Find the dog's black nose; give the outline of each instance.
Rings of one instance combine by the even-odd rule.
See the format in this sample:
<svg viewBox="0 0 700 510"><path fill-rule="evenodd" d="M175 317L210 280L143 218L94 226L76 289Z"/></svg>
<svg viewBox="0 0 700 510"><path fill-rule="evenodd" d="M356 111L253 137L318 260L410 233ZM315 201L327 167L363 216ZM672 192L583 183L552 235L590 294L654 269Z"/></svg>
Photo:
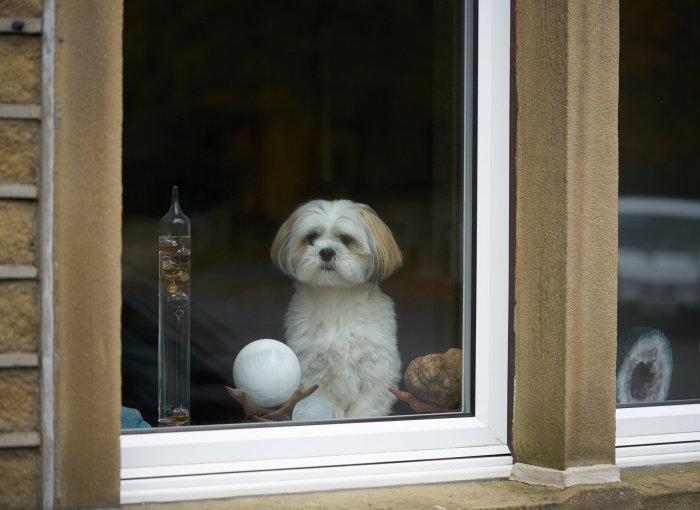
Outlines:
<svg viewBox="0 0 700 510"><path fill-rule="evenodd" d="M321 258L324 262L328 262L331 261L335 254L334 250L330 248L324 248L320 250L319 254Z"/></svg>

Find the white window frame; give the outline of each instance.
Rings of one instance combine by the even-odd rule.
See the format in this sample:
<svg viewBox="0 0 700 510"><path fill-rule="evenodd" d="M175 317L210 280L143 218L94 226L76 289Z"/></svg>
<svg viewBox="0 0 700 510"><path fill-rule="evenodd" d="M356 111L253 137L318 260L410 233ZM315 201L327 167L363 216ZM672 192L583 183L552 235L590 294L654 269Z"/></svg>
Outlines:
<svg viewBox="0 0 700 510"><path fill-rule="evenodd" d="M477 74L478 104L477 133L476 288L474 417L425 416L362 422L341 421L329 424L242 426L213 430L193 430L121 435L121 503L130 503L184 500L367 487L509 477L513 460L507 444L509 247L510 0L477 1L478 65Z"/></svg>
<svg viewBox="0 0 700 510"><path fill-rule="evenodd" d="M700 461L700 404L691 403L687 404L669 404L618 408L616 414L617 423L616 444L616 452L617 464L621 467L628 467Z"/></svg>

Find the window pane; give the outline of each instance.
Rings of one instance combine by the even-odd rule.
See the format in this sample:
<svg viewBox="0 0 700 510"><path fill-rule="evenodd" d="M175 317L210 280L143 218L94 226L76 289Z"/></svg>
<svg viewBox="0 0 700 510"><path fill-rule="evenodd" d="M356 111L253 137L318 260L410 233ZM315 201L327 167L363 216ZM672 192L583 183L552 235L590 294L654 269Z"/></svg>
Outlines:
<svg viewBox="0 0 700 510"><path fill-rule="evenodd" d="M700 44L700 4L691 0L676 0L662 3L651 0L622 0L621 6L619 261L618 332L618 403L635 403L700 399L700 161L697 92L700 88L700 65L695 53Z"/></svg>
<svg viewBox="0 0 700 510"><path fill-rule="evenodd" d="M463 3L450 0L283 1L245 2L197 1L162 10L162 1L128 0L125 12L124 59L125 63L122 364L124 406L137 409L151 426L158 422L158 220L169 210L171 185L179 185L179 202L191 222L191 298L188 309L191 323L191 424L196 425L241 423L244 409L224 389L234 385L231 366L242 348L258 338L285 340L285 314L296 286L270 259L271 244L281 225L299 205L314 199L346 199L371 206L391 231L403 256L403 266L379 285L395 306L400 367L376 367L378 373L395 370L400 390L406 390L402 377L412 359L470 345L463 322L464 295L471 296L469 255L470 230L463 227L470 179L464 177ZM334 243L333 263L342 264L340 251L368 251L354 224L341 233L337 225L326 232L317 218L295 250L318 245L320 258L324 242ZM462 365L430 373L442 359L428 361L421 374L438 379L446 373L461 380ZM365 367L373 351L360 342L344 354ZM391 313L382 313L360 333L390 328ZM453 411L470 412L470 394L463 397L458 383ZM387 414L416 415L415 408L398 399ZM362 395L388 391L384 384L361 380ZM357 297L346 313L352 316L377 301ZM348 362L335 351L322 370L333 370ZM446 390L450 384L422 383L427 394ZM324 345L311 345L312 353L324 354ZM346 281L336 289L334 296L345 291Z"/></svg>

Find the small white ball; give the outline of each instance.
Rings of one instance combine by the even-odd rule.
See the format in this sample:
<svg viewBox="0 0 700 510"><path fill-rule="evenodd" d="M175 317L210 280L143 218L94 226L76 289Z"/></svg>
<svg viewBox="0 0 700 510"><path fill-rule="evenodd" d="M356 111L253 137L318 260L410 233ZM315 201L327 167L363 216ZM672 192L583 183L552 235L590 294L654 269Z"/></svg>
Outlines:
<svg viewBox="0 0 700 510"><path fill-rule="evenodd" d="M292 421L307 421L333 419L335 418L335 412L332 405L318 390L297 403L293 409L292 416Z"/></svg>
<svg viewBox="0 0 700 510"><path fill-rule="evenodd" d="M235 387L243 390L251 401L259 406L269 408L277 406L287 401L298 387L300 382L300 367L298 359L294 352L284 343L271 339L260 339L250 343L241 350L235 360L232 372Z"/></svg>

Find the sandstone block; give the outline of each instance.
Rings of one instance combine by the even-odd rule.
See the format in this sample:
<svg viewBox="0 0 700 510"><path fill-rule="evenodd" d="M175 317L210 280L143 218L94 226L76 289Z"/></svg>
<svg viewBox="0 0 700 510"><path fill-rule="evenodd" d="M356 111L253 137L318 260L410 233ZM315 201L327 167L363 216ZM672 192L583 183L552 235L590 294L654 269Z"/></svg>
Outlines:
<svg viewBox="0 0 700 510"><path fill-rule="evenodd" d="M0 183L15 184L34 184L37 178L39 159L39 147L38 143L39 137L39 123L32 121L0 121Z"/></svg>
<svg viewBox="0 0 700 510"><path fill-rule="evenodd" d="M40 99L40 65L41 37L14 35L0 36L0 103L27 104L38 104Z"/></svg>
<svg viewBox="0 0 700 510"><path fill-rule="evenodd" d="M41 17L42 13L42 4L41 0L3 0L0 4L0 17L22 18L33 17Z"/></svg>
<svg viewBox="0 0 700 510"><path fill-rule="evenodd" d="M16 200L5 200L0 202L0 264L10 264L29 265L34 264L36 259L35 244L36 203Z"/></svg>
<svg viewBox="0 0 700 510"><path fill-rule="evenodd" d="M0 281L0 353L11 352L37 352L38 348L39 314L38 299L38 284L33 281Z"/></svg>
<svg viewBox="0 0 700 510"><path fill-rule="evenodd" d="M29 448L1 449L0 452L0 493L0 508L12 510L40 508L41 481L40 476L40 468L41 462L39 450Z"/></svg>
<svg viewBox="0 0 700 510"><path fill-rule="evenodd" d="M38 407L39 373L37 368L13 368L11 369L0 369L0 433L38 431Z"/></svg>

